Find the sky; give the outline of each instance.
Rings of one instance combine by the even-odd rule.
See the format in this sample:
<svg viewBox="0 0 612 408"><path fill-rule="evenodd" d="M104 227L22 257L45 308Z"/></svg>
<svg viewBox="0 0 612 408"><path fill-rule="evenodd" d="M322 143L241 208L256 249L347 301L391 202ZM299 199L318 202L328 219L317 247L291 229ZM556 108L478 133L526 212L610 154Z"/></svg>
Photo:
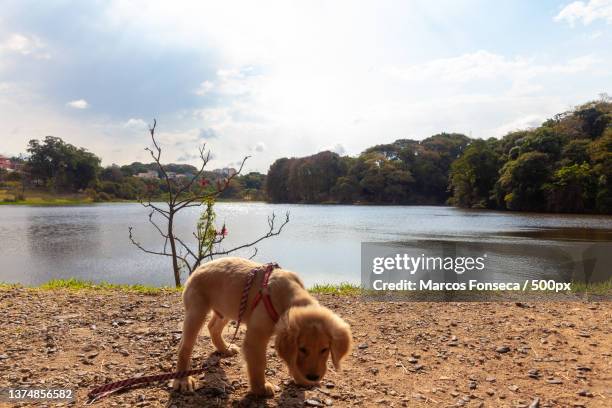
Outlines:
<svg viewBox="0 0 612 408"><path fill-rule="evenodd" d="M212 153L211 168L233 166L249 154L245 171L266 171L275 158L307 156L326 149L354 156L370 146L403 138L422 139L440 132L459 132L478 138L499 137L510 131L535 126L555 114L612 91L612 0L556 1L507 0L317 1L153 1L10 1L0 1L0 154L15 155L26 151L27 141L53 135L98 154L104 165L149 161L144 149L149 143L147 127L156 117L158 137L164 149L162 161L198 165L198 147L204 142Z"/></svg>

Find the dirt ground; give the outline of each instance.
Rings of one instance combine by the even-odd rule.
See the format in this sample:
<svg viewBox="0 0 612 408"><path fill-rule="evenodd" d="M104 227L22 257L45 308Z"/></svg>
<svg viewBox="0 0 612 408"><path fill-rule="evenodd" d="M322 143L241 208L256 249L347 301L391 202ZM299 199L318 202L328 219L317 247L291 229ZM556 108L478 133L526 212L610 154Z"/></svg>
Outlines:
<svg viewBox="0 0 612 408"><path fill-rule="evenodd" d="M267 379L278 387L274 399L254 400L247 395L247 379L242 357L218 358L204 330L200 336L194 355L194 367L207 364L209 372L199 377L199 389L191 395L176 394L167 384L151 385L111 395L95 403L98 407L202 407L249 406L282 407L305 406L365 407L440 406L493 407L612 407L612 303L449 303L367 302L358 296L317 296L323 304L333 309L351 324L356 344L341 373L330 370L319 388L306 389L293 385L285 367L270 347ZM72 388L76 390L76 402L64 405L83 405L88 391L97 385L133 376L154 374L173 370L177 347L181 334L182 308L179 293L167 292L152 295L122 291L90 291L3 289L0 294L0 387ZM20 406L34 406L31 401Z"/></svg>

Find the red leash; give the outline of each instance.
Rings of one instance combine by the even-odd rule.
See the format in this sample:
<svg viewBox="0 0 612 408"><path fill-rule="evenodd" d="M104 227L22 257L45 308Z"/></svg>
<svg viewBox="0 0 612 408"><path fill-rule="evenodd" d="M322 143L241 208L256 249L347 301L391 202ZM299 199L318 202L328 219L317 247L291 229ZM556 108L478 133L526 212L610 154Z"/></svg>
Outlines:
<svg viewBox="0 0 612 408"><path fill-rule="evenodd" d="M255 277L260 270L264 269L264 276L262 286L255 299L252 308L253 310L262 299L270 317L276 323L279 317L271 301L268 290L268 281L273 270L281 267L276 263L269 263L260 267L252 269L248 274L246 283L242 293L238 319L236 324L236 328L230 344L234 342L237 337L239 327L247 307L248 299L248 295L253 283ZM135 377L102 385L91 390L88 394L88 405L110 394L123 389L129 388L135 385L146 384L174 379L178 379L194 375L198 375L204 373L209 367L204 367L199 369L190 370L171 373L165 373L149 376Z"/></svg>
<svg viewBox="0 0 612 408"><path fill-rule="evenodd" d="M183 378L192 375L197 375L206 371L209 367L202 367L204 368L178 372L153 375L149 376L135 377L119 381L106 384L92 389L88 394L88 399L87 404L90 404L110 394L125 388L131 387L135 385L152 383L154 382L167 381L173 379Z"/></svg>

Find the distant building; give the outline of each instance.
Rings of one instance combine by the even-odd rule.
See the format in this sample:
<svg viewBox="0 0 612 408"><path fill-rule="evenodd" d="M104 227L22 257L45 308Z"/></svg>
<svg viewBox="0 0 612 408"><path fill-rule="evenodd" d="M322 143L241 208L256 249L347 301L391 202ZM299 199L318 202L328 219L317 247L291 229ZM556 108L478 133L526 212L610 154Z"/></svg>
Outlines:
<svg viewBox="0 0 612 408"><path fill-rule="evenodd" d="M236 169L234 168L223 168L221 169L214 169L212 172L225 177L230 177L237 173Z"/></svg>
<svg viewBox="0 0 612 408"><path fill-rule="evenodd" d="M0 155L0 168L7 170L14 170L14 167L10 158Z"/></svg>
<svg viewBox="0 0 612 408"><path fill-rule="evenodd" d="M136 177L144 179L159 179L157 171L153 170L149 170L146 172L144 172L136 174Z"/></svg>
<svg viewBox="0 0 612 408"><path fill-rule="evenodd" d="M188 177L184 174L173 172L166 172L167 175L169 179L175 180L176 179L181 179L186 177Z"/></svg>

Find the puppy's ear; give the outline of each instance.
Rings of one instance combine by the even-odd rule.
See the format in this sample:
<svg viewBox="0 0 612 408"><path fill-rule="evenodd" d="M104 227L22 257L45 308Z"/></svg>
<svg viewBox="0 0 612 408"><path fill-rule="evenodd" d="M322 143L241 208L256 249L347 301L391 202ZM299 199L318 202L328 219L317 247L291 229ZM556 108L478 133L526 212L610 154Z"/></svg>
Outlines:
<svg viewBox="0 0 612 408"><path fill-rule="evenodd" d="M279 356L291 367L295 362L297 354L297 334L293 322L291 308L280 319L276 326L275 348Z"/></svg>
<svg viewBox="0 0 612 408"><path fill-rule="evenodd" d="M331 352L332 361L336 370L341 370L341 362L351 349L352 347L352 334L349 326L346 322L336 315L332 315L332 318L330 322Z"/></svg>

